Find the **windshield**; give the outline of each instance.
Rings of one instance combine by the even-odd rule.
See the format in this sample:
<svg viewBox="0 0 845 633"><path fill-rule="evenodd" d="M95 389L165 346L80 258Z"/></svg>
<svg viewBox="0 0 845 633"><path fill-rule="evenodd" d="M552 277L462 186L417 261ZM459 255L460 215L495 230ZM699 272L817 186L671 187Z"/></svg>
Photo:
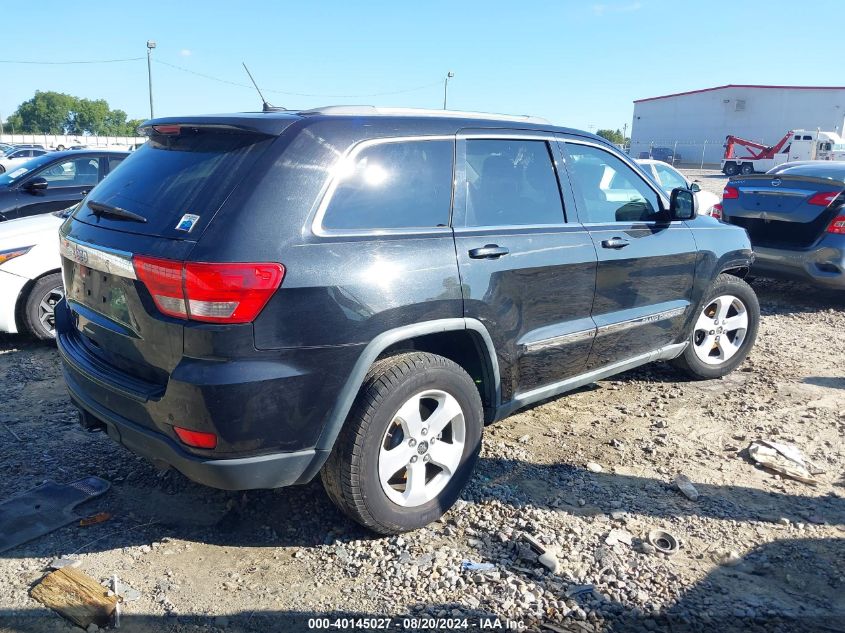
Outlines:
<svg viewBox="0 0 845 633"><path fill-rule="evenodd" d="M15 167L10 171L0 175L0 186L7 186L12 184L20 179L27 174L35 170L52 161L55 158L49 154L44 154L23 163Z"/></svg>

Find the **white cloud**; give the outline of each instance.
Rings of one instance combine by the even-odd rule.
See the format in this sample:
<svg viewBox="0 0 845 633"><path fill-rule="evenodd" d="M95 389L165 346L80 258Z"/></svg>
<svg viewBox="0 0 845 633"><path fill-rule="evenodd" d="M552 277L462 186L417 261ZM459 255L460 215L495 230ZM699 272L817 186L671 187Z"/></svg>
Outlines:
<svg viewBox="0 0 845 633"><path fill-rule="evenodd" d="M192 55L192 51L189 49L183 49L180 51L180 55L184 57L188 57Z"/></svg>
<svg viewBox="0 0 845 633"><path fill-rule="evenodd" d="M637 11L642 9L642 2L632 2L625 4L596 4L592 5L592 10L595 15L600 17L610 13L627 13Z"/></svg>

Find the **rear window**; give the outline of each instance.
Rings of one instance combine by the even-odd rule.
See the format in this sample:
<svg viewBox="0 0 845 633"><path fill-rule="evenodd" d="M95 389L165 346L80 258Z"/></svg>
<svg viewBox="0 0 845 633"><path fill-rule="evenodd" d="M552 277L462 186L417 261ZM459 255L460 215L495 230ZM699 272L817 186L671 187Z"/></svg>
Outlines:
<svg viewBox="0 0 845 633"><path fill-rule="evenodd" d="M89 196L90 200L127 210L146 218L146 224L102 216L98 221L84 204L73 217L79 220L128 231L149 234L169 234L195 237L200 233L194 229L206 223L244 177L255 160L275 137L213 128L182 127L178 135L155 134L120 164L120 168L93 190ZM195 218L186 224L185 217Z"/></svg>
<svg viewBox="0 0 845 633"><path fill-rule="evenodd" d="M799 166L789 167L777 172L781 175L788 176L805 176L828 179L840 183L845 183L845 166L841 167L831 167L826 165L822 168L815 165L803 165Z"/></svg>

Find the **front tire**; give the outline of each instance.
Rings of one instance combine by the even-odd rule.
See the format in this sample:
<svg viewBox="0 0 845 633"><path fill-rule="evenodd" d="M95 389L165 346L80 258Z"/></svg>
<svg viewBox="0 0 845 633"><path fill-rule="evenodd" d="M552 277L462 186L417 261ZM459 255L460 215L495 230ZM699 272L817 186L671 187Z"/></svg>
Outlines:
<svg viewBox="0 0 845 633"><path fill-rule="evenodd" d="M747 356L755 341L759 327L760 311L758 299L752 288L745 281L728 274L720 274L702 304L702 309L692 325L687 348L673 363L695 379L710 379L722 377L734 370Z"/></svg>
<svg viewBox="0 0 845 633"><path fill-rule="evenodd" d="M419 352L407 352L377 361L370 370L321 474L326 491L337 507L358 523L380 534L393 534L416 529L435 521L453 505L470 478L480 451L483 413L479 392L470 376L457 364L441 356Z"/></svg>
<svg viewBox="0 0 845 633"><path fill-rule="evenodd" d="M41 340L51 340L55 338L55 319L54 312L56 304L64 297L64 291L62 277L60 273L54 273L45 276L38 280L31 289L24 308L24 325L35 337Z"/></svg>

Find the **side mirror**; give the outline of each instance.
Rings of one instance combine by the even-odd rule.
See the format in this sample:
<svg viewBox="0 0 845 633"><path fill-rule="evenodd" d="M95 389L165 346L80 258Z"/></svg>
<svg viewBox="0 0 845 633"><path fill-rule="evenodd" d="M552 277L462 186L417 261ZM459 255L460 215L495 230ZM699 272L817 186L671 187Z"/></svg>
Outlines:
<svg viewBox="0 0 845 633"><path fill-rule="evenodd" d="M48 182L45 178L41 177L36 177L29 181L24 185L25 189L30 190L28 191L44 190L48 188Z"/></svg>
<svg viewBox="0 0 845 633"><path fill-rule="evenodd" d="M690 191L694 192L692 193L697 193L701 191L700 185L696 183L698 182L693 182L690 186Z"/></svg>
<svg viewBox="0 0 845 633"><path fill-rule="evenodd" d="M670 216L671 220L690 220L696 217L697 212L695 195L691 189L676 188L672 190L670 200Z"/></svg>

